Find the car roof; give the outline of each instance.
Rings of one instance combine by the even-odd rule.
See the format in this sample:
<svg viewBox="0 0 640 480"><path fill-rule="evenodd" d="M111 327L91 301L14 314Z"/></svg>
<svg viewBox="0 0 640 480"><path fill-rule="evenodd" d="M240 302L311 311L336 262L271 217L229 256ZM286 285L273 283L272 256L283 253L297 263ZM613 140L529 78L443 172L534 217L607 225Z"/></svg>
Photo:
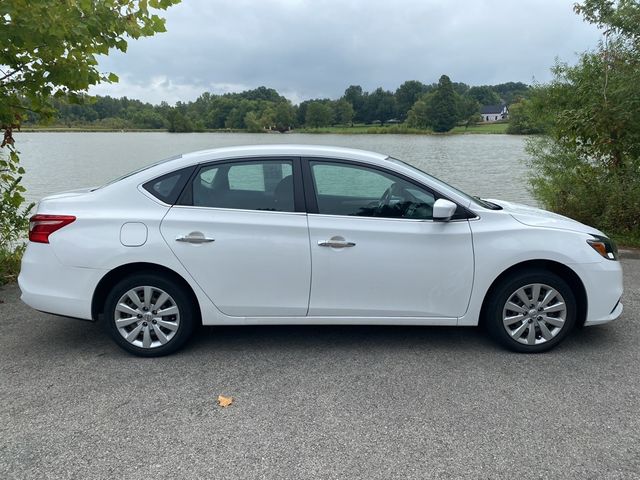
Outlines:
<svg viewBox="0 0 640 480"><path fill-rule="evenodd" d="M151 178L175 170L197 164L237 159L257 157L311 157L360 161L373 164L382 165L390 156L369 151L341 147L314 145L279 144L275 145L258 145L234 146L197 151L171 157L145 167L126 176L138 179L147 177Z"/></svg>
<svg viewBox="0 0 640 480"><path fill-rule="evenodd" d="M246 157L266 155L267 156L300 156L321 157L353 159L351 160L379 161L388 158L388 155L363 150L333 146L311 145L289 144L278 144L274 145L252 145L227 147L198 151L185 154L181 157L185 159L195 160L199 162L206 161L214 161L218 159L224 159L236 157Z"/></svg>

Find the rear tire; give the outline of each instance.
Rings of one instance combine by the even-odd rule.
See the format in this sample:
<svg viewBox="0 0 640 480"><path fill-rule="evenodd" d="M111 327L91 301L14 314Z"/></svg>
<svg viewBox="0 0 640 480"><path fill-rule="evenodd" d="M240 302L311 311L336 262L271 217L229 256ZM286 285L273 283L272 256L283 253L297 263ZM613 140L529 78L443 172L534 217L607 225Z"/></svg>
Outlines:
<svg viewBox="0 0 640 480"><path fill-rule="evenodd" d="M506 277L497 284L490 294L486 305L484 322L491 336L499 343L508 349L523 353L538 353L550 350L563 341L575 325L577 309L575 297L571 288L562 278L552 272L540 269L516 272Z"/></svg>
<svg viewBox="0 0 640 480"><path fill-rule="evenodd" d="M145 357L155 357L171 354L183 346L192 333L196 318L196 310L189 296L183 288L161 275L148 273L146 274L135 274L120 281L112 288L105 302L105 320L111 336L120 347L132 354Z"/></svg>

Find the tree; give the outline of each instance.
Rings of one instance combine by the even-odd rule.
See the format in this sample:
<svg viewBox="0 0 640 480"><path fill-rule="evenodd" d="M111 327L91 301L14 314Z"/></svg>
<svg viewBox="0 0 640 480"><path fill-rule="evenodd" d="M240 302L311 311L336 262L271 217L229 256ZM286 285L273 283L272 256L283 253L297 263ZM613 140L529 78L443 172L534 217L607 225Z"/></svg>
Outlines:
<svg viewBox="0 0 640 480"><path fill-rule="evenodd" d="M503 102L509 105L528 96L530 90L529 86L521 82L506 82L506 83L489 86L491 89L499 95Z"/></svg>
<svg viewBox="0 0 640 480"><path fill-rule="evenodd" d="M448 76L442 75L439 80L438 86L434 92L429 105L430 109L430 124L435 132L446 132L452 129L456 124L458 120L457 102L456 95L451 82Z"/></svg>
<svg viewBox="0 0 640 480"><path fill-rule="evenodd" d="M155 9L164 10L180 0L121 0L117 1L55 0L30 1L26 0L3 0L0 4L0 127L5 132L2 147L9 148L9 156L1 159L0 172L1 231L0 248L8 248L15 239L4 232L11 230L5 223L21 218L19 229L23 229L26 213L22 210L24 188L19 184L23 170L18 165L18 153L14 146L13 130L19 127L28 112L34 112L44 119L53 117L52 98L63 96L79 99L89 86L102 82L116 82L118 77L114 73L104 74L98 71L96 55L107 55L112 48L125 52L127 48L127 37L135 39L165 31L164 20L154 13Z"/></svg>
<svg viewBox="0 0 640 480"><path fill-rule="evenodd" d="M333 118L333 113L331 107L327 103L320 101L313 101L308 104L306 115L305 123L309 126L316 128L331 125Z"/></svg>
<svg viewBox="0 0 640 480"><path fill-rule="evenodd" d="M293 107L289 101L282 101L277 104L275 111L274 117L274 121L276 129L282 132L286 131L290 129L294 126L295 120L295 111Z"/></svg>
<svg viewBox="0 0 640 480"><path fill-rule="evenodd" d="M510 105L509 110L509 124L507 128L507 133L512 134L523 134L523 135L544 133L551 121L546 108L541 108L544 103L537 98L538 95L546 95L545 88L539 88L538 93L534 93L532 98L526 99L522 99Z"/></svg>
<svg viewBox="0 0 640 480"><path fill-rule="evenodd" d="M118 81L114 73L103 74L98 71L96 56L107 54L114 48L126 53L127 43L125 36L135 39L165 31L164 21L149 8L166 9L180 0L121 0L117 2L105 1L100 2L73 0L62 2L55 0L32 2L25 0L4 0L0 5L0 36L3 40L0 49L0 63L3 72L0 78L0 123L7 128L20 124L26 111L33 110L44 116L52 115L51 96L68 95L78 95L97 83ZM48 23L43 29L43 18Z"/></svg>
<svg viewBox="0 0 640 480"><path fill-rule="evenodd" d="M387 121L395 117L396 115L396 102L393 93L385 90L380 87L364 97L364 102L362 116L362 120L367 123L371 123L374 121L378 121L384 124Z"/></svg>
<svg viewBox="0 0 640 480"><path fill-rule="evenodd" d="M139 128L158 129L166 127L165 122L165 118L161 115L153 110L149 110L145 109L138 112L133 115L132 120L135 127Z"/></svg>
<svg viewBox="0 0 640 480"><path fill-rule="evenodd" d="M183 133L186 132L192 132L194 128L192 123L189 118L185 115L179 105L171 109L168 113L167 120L168 118L168 128L169 132Z"/></svg>
<svg viewBox="0 0 640 480"><path fill-rule="evenodd" d="M251 111L246 114L244 118L244 122L246 126L247 131L251 133L258 133L263 131L263 126L260 120L257 116L255 112Z"/></svg>
<svg viewBox="0 0 640 480"><path fill-rule="evenodd" d="M604 39L595 50L583 53L575 66L559 63L553 68L554 78L552 82L537 89L536 95L530 97L533 120L542 123L547 136L529 141L528 148L532 156L531 164L532 172L531 182L533 194L548 208L615 234L625 241L640 243L640 123L640 6L637 1L586 0L574 8L589 22L598 24L604 31Z"/></svg>
<svg viewBox="0 0 640 480"><path fill-rule="evenodd" d="M343 98L334 103L335 119L338 124L349 125L353 126L354 111L353 107L350 102L349 102Z"/></svg>
<svg viewBox="0 0 640 480"><path fill-rule="evenodd" d="M409 111L407 115L407 123L410 127L417 128L430 128L430 123L428 102L431 101L427 98L433 94L427 94L414 103L413 107Z"/></svg>
<svg viewBox="0 0 640 480"><path fill-rule="evenodd" d="M448 76L442 75L439 80L438 85L434 91L426 95L414 105L408 116L408 123L412 126L420 128L429 127L435 132L443 133L449 131L458 123L460 116L460 104L459 95L454 91L452 83Z"/></svg>
<svg viewBox="0 0 640 480"><path fill-rule="evenodd" d="M363 117L363 113L364 104L365 100L362 87L358 85L351 85L346 89L342 98L349 102L352 106L354 110L354 121L364 121Z"/></svg>
<svg viewBox="0 0 640 480"><path fill-rule="evenodd" d="M396 91L395 96L398 116L402 119L406 118L409 111L415 103L424 93L428 92L429 88L421 82L416 80L409 80L400 85Z"/></svg>
<svg viewBox="0 0 640 480"><path fill-rule="evenodd" d="M493 105L500 104L502 101L500 97L491 87L487 86L473 86L467 91L466 95L472 98L477 101L481 105Z"/></svg>
<svg viewBox="0 0 640 480"><path fill-rule="evenodd" d="M479 102L470 96L466 95L457 95L457 116L459 121L464 122L466 127L470 126L480 120L479 108L480 106Z"/></svg>

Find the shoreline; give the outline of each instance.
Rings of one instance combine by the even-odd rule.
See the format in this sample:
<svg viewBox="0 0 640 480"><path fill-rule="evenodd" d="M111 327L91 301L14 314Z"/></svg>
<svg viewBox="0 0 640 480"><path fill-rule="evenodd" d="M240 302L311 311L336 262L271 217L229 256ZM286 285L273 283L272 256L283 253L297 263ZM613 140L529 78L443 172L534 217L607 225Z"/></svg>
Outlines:
<svg viewBox="0 0 640 480"><path fill-rule="evenodd" d="M350 135L428 135L437 136L482 134L495 135L507 135L506 130L508 124L504 123L473 125L469 127L458 126L448 132L438 133L428 130L417 129L406 127L369 125L349 127L336 127L302 128L281 132L275 131L251 132L246 130L230 129L209 129L187 132L170 132L166 129L118 128L103 128L86 126L70 127L43 126L41 127L27 126L20 129L20 133L177 133L236 133L259 134L280 134L285 135L292 133L319 135L327 134Z"/></svg>

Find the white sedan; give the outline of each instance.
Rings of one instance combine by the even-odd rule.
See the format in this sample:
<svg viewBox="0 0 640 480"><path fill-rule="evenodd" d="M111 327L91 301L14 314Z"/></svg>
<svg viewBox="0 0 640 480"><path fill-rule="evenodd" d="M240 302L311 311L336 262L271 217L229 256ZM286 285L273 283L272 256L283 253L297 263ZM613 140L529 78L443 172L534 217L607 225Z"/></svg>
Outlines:
<svg viewBox="0 0 640 480"><path fill-rule="evenodd" d="M615 245L602 232L562 216L534 208L498 200L484 200L470 196L401 161L380 154L333 147L289 145L235 147L186 154L152 165L99 188L56 194L43 199L31 221L29 239L19 278L23 301L37 310L65 316L106 322L115 341L127 351L144 356L167 355L184 345L196 325L286 324L483 325L503 346L519 352L542 352L560 343L575 325L594 325L610 321L621 315L622 273Z"/></svg>

